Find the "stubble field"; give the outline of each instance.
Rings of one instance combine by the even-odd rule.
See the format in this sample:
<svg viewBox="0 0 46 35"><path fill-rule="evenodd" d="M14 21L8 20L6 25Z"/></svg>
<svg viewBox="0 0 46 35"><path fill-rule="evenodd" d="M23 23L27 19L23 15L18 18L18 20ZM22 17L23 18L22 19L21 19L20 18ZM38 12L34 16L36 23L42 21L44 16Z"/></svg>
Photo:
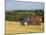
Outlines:
<svg viewBox="0 0 46 35"><path fill-rule="evenodd" d="M43 23L40 25L33 25L23 26L19 23L21 22L16 22L10 21L6 21L6 34L14 34L23 33L27 33L38 32L43 32Z"/></svg>

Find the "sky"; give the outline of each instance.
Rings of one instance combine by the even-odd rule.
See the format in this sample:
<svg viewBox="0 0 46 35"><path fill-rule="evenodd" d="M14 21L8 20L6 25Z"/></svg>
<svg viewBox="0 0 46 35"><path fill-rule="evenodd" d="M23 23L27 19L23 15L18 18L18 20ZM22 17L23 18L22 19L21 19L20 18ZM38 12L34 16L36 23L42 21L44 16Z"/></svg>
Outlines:
<svg viewBox="0 0 46 35"><path fill-rule="evenodd" d="M44 7L44 3L40 2L42 3L38 2L24 2L20 1L22 2L18 1L10 0L6 0L6 10L32 10L39 9L43 9Z"/></svg>

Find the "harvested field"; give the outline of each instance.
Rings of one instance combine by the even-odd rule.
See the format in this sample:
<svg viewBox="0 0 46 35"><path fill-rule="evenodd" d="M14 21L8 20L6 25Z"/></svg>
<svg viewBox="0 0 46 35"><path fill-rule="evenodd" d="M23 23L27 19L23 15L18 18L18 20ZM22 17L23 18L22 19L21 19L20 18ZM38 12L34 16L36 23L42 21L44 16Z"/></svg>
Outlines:
<svg viewBox="0 0 46 35"><path fill-rule="evenodd" d="M43 32L43 23L40 25L33 25L23 26L19 23L21 22L16 22L10 21L6 21L6 34L11 34L22 33L26 33L37 32Z"/></svg>

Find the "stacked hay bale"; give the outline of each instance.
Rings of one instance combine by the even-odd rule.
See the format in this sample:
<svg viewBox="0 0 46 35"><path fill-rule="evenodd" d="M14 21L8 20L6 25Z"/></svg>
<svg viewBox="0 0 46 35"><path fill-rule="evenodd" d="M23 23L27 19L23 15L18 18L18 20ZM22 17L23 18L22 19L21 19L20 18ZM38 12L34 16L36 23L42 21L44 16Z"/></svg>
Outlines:
<svg viewBox="0 0 46 35"><path fill-rule="evenodd" d="M32 24L40 25L40 24L42 21L42 16L32 16Z"/></svg>

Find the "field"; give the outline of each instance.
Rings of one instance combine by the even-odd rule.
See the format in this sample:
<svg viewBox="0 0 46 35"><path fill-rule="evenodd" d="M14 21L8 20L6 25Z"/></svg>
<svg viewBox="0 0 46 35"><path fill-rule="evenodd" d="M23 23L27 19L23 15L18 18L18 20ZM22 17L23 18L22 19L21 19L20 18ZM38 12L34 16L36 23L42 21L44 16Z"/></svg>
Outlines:
<svg viewBox="0 0 46 35"><path fill-rule="evenodd" d="M13 34L22 33L26 33L37 32L43 32L43 23L40 25L33 25L23 26L19 23L21 22L16 22L10 21L6 21L6 34Z"/></svg>

